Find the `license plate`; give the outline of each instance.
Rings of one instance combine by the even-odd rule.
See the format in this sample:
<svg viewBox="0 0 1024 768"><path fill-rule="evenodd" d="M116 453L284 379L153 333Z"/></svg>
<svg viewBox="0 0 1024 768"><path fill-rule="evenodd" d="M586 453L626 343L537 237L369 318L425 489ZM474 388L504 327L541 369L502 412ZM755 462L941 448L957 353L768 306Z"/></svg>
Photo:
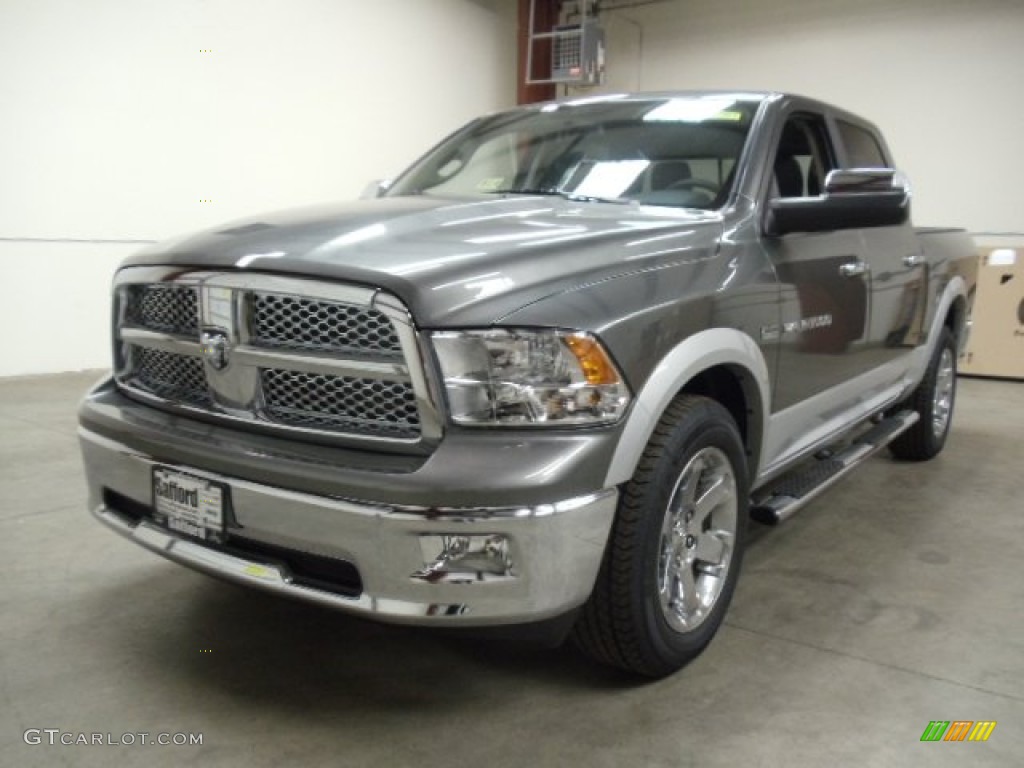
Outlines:
<svg viewBox="0 0 1024 768"><path fill-rule="evenodd" d="M224 542L224 515L226 488L221 484L198 477L157 466L153 472L154 517L156 522L174 531L205 541L220 543Z"/></svg>

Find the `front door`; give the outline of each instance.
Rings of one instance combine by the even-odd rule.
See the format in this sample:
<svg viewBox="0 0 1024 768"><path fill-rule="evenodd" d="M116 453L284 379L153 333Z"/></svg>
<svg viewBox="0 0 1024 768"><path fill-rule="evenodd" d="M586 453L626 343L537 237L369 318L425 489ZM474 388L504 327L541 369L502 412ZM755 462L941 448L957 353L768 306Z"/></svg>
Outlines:
<svg viewBox="0 0 1024 768"><path fill-rule="evenodd" d="M781 326L763 331L778 334L778 363L772 409L776 413L845 383L872 366L869 347L871 272L864 258L863 231L853 229L814 233L793 233L778 237L765 237L765 248L776 269L782 291ZM767 194L769 198L815 197L819 194L826 175L837 163L823 116L800 112L788 117L773 160L773 179Z"/></svg>

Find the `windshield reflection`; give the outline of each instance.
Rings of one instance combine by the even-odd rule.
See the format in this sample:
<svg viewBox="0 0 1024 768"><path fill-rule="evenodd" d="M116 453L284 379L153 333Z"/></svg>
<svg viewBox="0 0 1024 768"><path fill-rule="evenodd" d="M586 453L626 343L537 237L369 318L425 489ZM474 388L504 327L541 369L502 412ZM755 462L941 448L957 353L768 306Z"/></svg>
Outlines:
<svg viewBox="0 0 1024 768"><path fill-rule="evenodd" d="M715 210L727 201L733 185L733 174L760 101L747 95L725 96L718 94L655 98L618 96L556 103L502 113L475 121L419 161L390 188L388 196L423 194L454 198L521 195L557 196L580 202L625 203Z"/></svg>

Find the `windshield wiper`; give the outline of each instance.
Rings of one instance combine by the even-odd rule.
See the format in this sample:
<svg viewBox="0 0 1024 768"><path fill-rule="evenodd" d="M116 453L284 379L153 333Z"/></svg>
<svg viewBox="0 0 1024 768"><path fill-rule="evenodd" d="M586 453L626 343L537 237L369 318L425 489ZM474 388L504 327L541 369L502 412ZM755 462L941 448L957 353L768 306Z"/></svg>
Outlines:
<svg viewBox="0 0 1024 768"><path fill-rule="evenodd" d="M503 188L492 190L486 190L490 194L519 194L532 195L555 196L562 196L565 194L556 188L528 188L523 187L519 188Z"/></svg>
<svg viewBox="0 0 1024 768"><path fill-rule="evenodd" d="M582 202L597 202L602 203L625 204L632 202L629 198L611 198L577 194L557 188L505 188L489 191L490 194L517 194L547 196L559 196L571 201Z"/></svg>
<svg viewBox="0 0 1024 768"><path fill-rule="evenodd" d="M585 195L565 192L563 194L566 199L574 201L607 203L616 204L628 204L634 202L631 198L614 197L616 198Z"/></svg>

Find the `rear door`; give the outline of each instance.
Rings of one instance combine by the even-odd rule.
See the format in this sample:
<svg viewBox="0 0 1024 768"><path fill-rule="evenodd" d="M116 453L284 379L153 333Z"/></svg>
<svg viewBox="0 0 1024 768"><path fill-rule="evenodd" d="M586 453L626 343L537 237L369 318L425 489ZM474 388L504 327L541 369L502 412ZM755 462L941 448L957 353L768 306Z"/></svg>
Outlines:
<svg viewBox="0 0 1024 768"><path fill-rule="evenodd" d="M867 344L877 365L891 363L898 366L910 364L909 350L923 341L923 327L927 303L927 267L922 245L909 222L898 226L861 229L864 259L869 268L871 277L871 315ZM834 123L838 140L839 155L844 168L893 168L891 159L872 127L849 115L837 115Z"/></svg>

